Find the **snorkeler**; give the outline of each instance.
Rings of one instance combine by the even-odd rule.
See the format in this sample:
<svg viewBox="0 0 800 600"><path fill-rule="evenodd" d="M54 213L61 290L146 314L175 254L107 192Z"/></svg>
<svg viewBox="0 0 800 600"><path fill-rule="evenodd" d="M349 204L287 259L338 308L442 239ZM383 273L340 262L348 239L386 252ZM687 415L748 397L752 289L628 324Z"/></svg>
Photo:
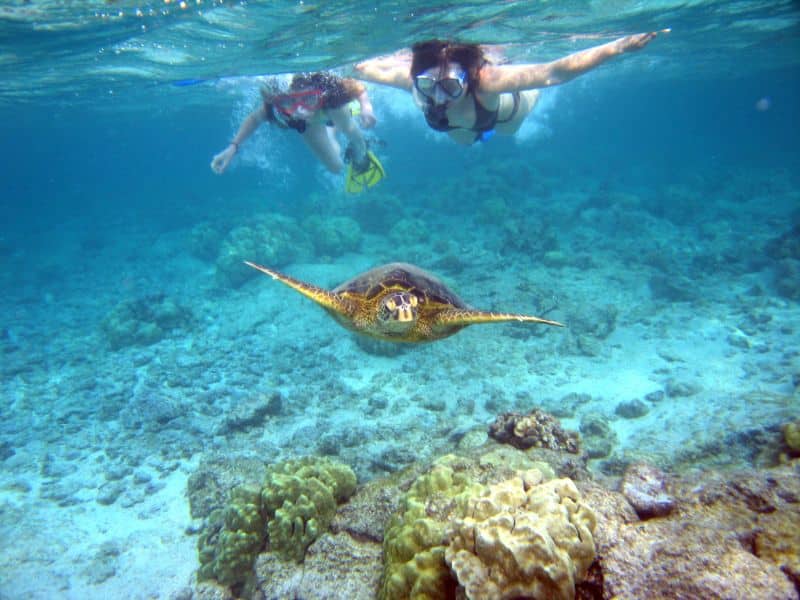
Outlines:
<svg viewBox="0 0 800 600"><path fill-rule="evenodd" d="M598 66L617 55L643 48L658 34L653 32L627 36L608 43L577 52L548 63L494 65L490 57L498 52L490 46L434 40L417 43L409 50L403 50L391 55L367 60L355 66L358 78L410 91L431 129L448 133L453 140L464 145L486 140L494 133L513 135L536 104L540 89L564 83Z"/></svg>
<svg viewBox="0 0 800 600"><path fill-rule="evenodd" d="M357 193L378 183L385 174L379 161L369 149L353 117L353 112L357 112L362 127L371 128L376 122L371 103L364 85L354 79L342 78L330 73L294 74L288 92L282 93L265 88L261 90L263 103L245 119L230 144L212 159L211 168L216 174L223 174L241 145L263 122L269 122L279 127L296 131L312 152L331 173L340 173L344 166L340 146L336 138L337 130L344 134L350 143L344 156L349 163L346 184L347 191ZM350 108L353 101L357 101L357 109Z"/></svg>

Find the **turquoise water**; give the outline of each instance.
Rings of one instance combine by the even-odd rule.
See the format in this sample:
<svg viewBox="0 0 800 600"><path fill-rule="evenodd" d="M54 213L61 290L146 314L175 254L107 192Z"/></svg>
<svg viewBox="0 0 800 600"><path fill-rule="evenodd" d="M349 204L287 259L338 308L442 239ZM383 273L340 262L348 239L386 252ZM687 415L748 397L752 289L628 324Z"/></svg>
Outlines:
<svg viewBox="0 0 800 600"><path fill-rule="evenodd" d="M452 450L460 440L506 411L549 410L573 430L599 415L613 433L608 453L597 449L589 468L613 476L630 461L645 459L667 470L770 466L782 451L780 427L798 416L800 301L800 28L800 12L794 2L458 3L217 3L49 2L10 2L0 8L0 117L2 140L0 347L0 597L167 598L192 582L196 539L185 496L187 479L202 461L218 455L250 457L269 463L306 454L326 454L352 466L362 482ZM503 45L514 62L541 62L630 33L670 27L672 32L565 85L544 91L540 105L516 136L464 148L429 130L407 94L370 86L379 124L369 134L389 176L361 197L344 195L342 177L326 174L292 133L261 127L222 177L208 167L258 101L259 76L326 67L347 72L353 63L435 35ZM291 275L328 288L383 262L408 261L436 273L468 303L487 310L546 314L569 325L563 330L516 324L474 326L435 344L411 347L368 344L352 336L310 302L238 263L268 257Z"/></svg>

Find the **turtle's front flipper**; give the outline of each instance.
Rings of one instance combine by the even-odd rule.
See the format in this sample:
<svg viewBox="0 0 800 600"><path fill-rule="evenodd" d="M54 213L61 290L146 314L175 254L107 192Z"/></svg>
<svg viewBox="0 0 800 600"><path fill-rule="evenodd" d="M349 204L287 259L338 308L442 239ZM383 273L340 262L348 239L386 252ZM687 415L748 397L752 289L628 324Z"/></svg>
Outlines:
<svg viewBox="0 0 800 600"><path fill-rule="evenodd" d="M562 323L533 316L520 314L488 312L476 310L457 309L445 310L436 317L436 325L447 326L464 326L485 323L510 322L511 321L540 323L560 327L565 327Z"/></svg>
<svg viewBox="0 0 800 600"><path fill-rule="evenodd" d="M340 314L349 315L354 312L351 302L328 290L301 281L279 272L245 260L245 264L279 281L303 295L309 298L325 308Z"/></svg>

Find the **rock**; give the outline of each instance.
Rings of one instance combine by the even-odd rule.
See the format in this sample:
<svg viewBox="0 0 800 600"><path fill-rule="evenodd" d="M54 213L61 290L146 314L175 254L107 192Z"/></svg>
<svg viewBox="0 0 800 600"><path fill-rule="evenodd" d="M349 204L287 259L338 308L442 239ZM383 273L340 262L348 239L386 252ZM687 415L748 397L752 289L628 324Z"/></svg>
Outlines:
<svg viewBox="0 0 800 600"><path fill-rule="evenodd" d="M800 299L800 260L786 258L777 263L775 271L775 288L780 295L791 300L796 300Z"/></svg>
<svg viewBox="0 0 800 600"><path fill-rule="evenodd" d="M270 399L262 395L262 396L245 400L236 404L217 429L217 433L221 435L227 435L244 432L254 428L262 428L265 420L270 410Z"/></svg>
<svg viewBox="0 0 800 600"><path fill-rule="evenodd" d="M646 521L633 521L619 507L616 497L621 495L603 489L583 490L585 500L598 515L598 526L594 534L603 574L603 597L672 599L673 598L798 600L798 591L793 583L800 580L800 479L797 466L725 476L705 472L698 478L674 479L670 487L680 508L660 518L652 518Z"/></svg>
<svg viewBox="0 0 800 600"><path fill-rule="evenodd" d="M664 391L660 390L656 390L658 391L651 392L645 395L645 400L652 403L659 403L664 399L665 395Z"/></svg>
<svg viewBox="0 0 800 600"><path fill-rule="evenodd" d="M742 544L726 531L718 529L720 524L697 518L689 522L678 520L652 520L634 527L627 527L622 530L619 544L605 550L603 557L604 597L663 599L682 598L774 600L797 600L797 591L777 566L761 560L743 548Z"/></svg>
<svg viewBox="0 0 800 600"><path fill-rule="evenodd" d="M360 349L366 353L376 356L391 357L399 356L412 350L409 345L386 341L361 335L355 335L352 338Z"/></svg>
<svg viewBox="0 0 800 600"><path fill-rule="evenodd" d="M398 510L402 484L408 484L408 480L412 480L412 473L402 477L396 477L389 479L378 479L359 487L355 495L345 504L340 506L331 524L331 531L336 534L342 532L349 534L353 538L361 540L370 540L377 543L382 542L384 530L392 514Z"/></svg>
<svg viewBox="0 0 800 600"><path fill-rule="evenodd" d="M228 588L212 582L205 581L197 584L194 589L193 592L192 600L234 600L235 598L232 592Z"/></svg>
<svg viewBox="0 0 800 600"><path fill-rule="evenodd" d="M645 403L638 399L634 399L629 401L625 401L618 404L615 409L615 414L628 419L632 419L641 417L645 415L649 412L649 409Z"/></svg>
<svg viewBox="0 0 800 600"><path fill-rule="evenodd" d="M263 481L266 474L266 466L262 460L255 458L219 455L204 458L193 473L189 477L187 483L187 493L192 519L207 518L213 510L221 508L226 504L230 490L237 486L245 484L259 484Z"/></svg>
<svg viewBox="0 0 800 600"><path fill-rule="evenodd" d="M800 260L800 225L795 225L785 232L769 241L764 248L766 254L772 258L778 260L790 258Z"/></svg>
<svg viewBox="0 0 800 600"><path fill-rule="evenodd" d="M279 599L327 600L337 598L345 598L355 600L370 600L376 597L382 570L381 547L379 543L355 540L345 533L324 534L309 547L304 562L299 564L281 559L273 553L262 553L256 561L256 584L266 600Z"/></svg>
<svg viewBox="0 0 800 600"><path fill-rule="evenodd" d="M621 490L624 496L633 507L640 518L645 519L664 516L670 513L675 507L675 500L666 492L666 475L655 467L644 463L636 463L629 466L624 473L621 485Z"/></svg>
<svg viewBox="0 0 800 600"><path fill-rule="evenodd" d="M601 415L594 413L590 413L581 419L579 429L581 434L583 446L589 458L603 458L609 456L617 442L617 438L616 434L609 424L608 419Z"/></svg>
<svg viewBox="0 0 800 600"><path fill-rule="evenodd" d="M99 490L96 500L101 505L112 505L126 489L125 484L119 481L106 483Z"/></svg>
<svg viewBox="0 0 800 600"><path fill-rule="evenodd" d="M303 578L297 596L309 600L335 598L346 598L354 600L372 600L376 595L382 571L382 549L381 544L367 541L358 541L344 533L323 535L309 548L304 564Z"/></svg>
<svg viewBox="0 0 800 600"><path fill-rule="evenodd" d="M677 397L686 397L691 396L699 392L701 388L694 383L670 379L665 384L665 391L667 395L672 398Z"/></svg>

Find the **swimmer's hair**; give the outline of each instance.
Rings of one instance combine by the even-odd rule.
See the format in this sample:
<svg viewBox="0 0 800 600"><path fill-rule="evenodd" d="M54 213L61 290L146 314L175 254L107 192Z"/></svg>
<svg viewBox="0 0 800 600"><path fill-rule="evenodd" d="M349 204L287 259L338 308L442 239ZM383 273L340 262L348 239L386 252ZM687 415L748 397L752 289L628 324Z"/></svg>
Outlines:
<svg viewBox="0 0 800 600"><path fill-rule="evenodd" d="M353 88L348 85L345 80L333 73L327 72L312 72L310 73L298 73L293 76L290 88L293 91L316 88L322 90L324 94L324 108L337 108L346 104L361 94L353 94Z"/></svg>
<svg viewBox="0 0 800 600"><path fill-rule="evenodd" d="M412 47L412 55L411 74L412 78L429 69L435 67L447 69L450 63L454 62L458 63L467 70L469 84L476 85L479 80L479 73L482 66L488 62L480 46L476 44L464 43L435 39L415 43Z"/></svg>

